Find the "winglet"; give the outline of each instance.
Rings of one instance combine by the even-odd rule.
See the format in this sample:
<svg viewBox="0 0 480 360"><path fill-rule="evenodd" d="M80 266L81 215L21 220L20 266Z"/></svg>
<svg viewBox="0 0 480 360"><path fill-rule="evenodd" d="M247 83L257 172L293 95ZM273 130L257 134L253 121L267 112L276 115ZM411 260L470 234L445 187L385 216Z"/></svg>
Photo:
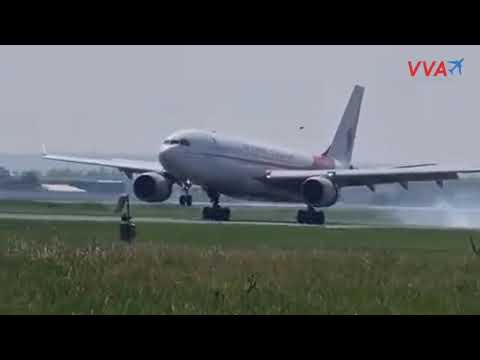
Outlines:
<svg viewBox="0 0 480 360"><path fill-rule="evenodd" d="M45 144L42 144L42 155L45 155L43 156L47 155L47 152Z"/></svg>

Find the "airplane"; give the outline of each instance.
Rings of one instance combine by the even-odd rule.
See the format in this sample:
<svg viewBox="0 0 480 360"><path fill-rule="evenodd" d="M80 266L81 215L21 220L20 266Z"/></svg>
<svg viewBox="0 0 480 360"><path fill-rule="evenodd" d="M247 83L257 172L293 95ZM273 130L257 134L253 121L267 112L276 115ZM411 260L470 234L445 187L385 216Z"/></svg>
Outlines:
<svg viewBox="0 0 480 360"><path fill-rule="evenodd" d="M462 72L462 69L464 58L461 59L456 61L448 61L448 63L455 65L450 69L448 69L448 70L452 76L454 71L454 70L458 68L458 71L461 76Z"/></svg>
<svg viewBox="0 0 480 360"><path fill-rule="evenodd" d="M458 179L460 174L480 172L480 168L462 167L447 167L434 163L392 165L369 168L356 168L351 160L365 87L355 85L331 144L323 153L314 155L219 134L213 131L195 130L182 130L174 132L165 139L158 153L158 161L143 161L119 159L104 159L48 154L44 148L43 159L116 168L132 180L132 189L135 196L144 202L163 202L171 196L173 183L182 186L186 195L181 202L192 204L187 190L193 184L202 188L208 196L212 205L202 209L202 216L204 220L230 221L230 208L220 206L220 194L234 198L258 201L305 203L306 209L298 210L296 218L298 223L311 224L325 224L325 215L321 209L334 205L339 199L341 188L361 185L374 192L377 184L397 183L407 190L409 181L433 181L441 188L444 180Z"/></svg>

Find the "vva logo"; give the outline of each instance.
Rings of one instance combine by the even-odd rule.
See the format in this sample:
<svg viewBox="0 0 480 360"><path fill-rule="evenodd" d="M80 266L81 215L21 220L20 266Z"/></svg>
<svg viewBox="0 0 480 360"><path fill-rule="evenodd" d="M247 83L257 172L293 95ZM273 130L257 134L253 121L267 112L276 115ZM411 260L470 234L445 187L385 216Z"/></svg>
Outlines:
<svg viewBox="0 0 480 360"><path fill-rule="evenodd" d="M409 75L412 77L417 77L417 75L422 74L428 78L432 76L435 77L443 76L444 77L453 76L457 74L460 75L462 74L462 70L464 58L459 60L445 61L418 61L414 62L412 61L408 61L408 65ZM447 73L445 62L451 65Z"/></svg>

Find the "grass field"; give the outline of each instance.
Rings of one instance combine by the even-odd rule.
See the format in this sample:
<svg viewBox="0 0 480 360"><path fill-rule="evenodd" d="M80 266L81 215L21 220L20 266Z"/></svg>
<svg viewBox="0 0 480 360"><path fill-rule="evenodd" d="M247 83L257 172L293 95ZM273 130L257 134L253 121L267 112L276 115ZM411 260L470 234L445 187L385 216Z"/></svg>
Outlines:
<svg viewBox="0 0 480 360"><path fill-rule="evenodd" d="M480 243L480 233L463 230L452 231L379 229L337 230L313 227L257 226L251 225L141 224L136 243L132 246L119 242L117 224L3 220L0 224L0 314L77 314L415 314L480 313L480 258L473 253L468 240L471 236Z"/></svg>

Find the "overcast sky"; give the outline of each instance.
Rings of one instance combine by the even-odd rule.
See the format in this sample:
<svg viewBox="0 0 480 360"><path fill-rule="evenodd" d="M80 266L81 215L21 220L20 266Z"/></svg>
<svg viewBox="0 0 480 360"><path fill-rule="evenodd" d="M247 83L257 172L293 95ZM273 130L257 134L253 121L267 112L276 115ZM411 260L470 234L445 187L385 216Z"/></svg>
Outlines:
<svg viewBox="0 0 480 360"><path fill-rule="evenodd" d="M429 160L450 162L476 160L480 153L479 105L480 101L480 46L143 46L0 46L0 153L39 153L43 141L50 152L69 153L103 153L156 154L163 138L179 128L201 128L319 153L329 145L354 85L359 84L366 87L353 158L360 162L395 162ZM463 76L444 79L411 78L408 74L407 60L450 60L465 57ZM306 128L302 133L297 130L301 124Z"/></svg>

